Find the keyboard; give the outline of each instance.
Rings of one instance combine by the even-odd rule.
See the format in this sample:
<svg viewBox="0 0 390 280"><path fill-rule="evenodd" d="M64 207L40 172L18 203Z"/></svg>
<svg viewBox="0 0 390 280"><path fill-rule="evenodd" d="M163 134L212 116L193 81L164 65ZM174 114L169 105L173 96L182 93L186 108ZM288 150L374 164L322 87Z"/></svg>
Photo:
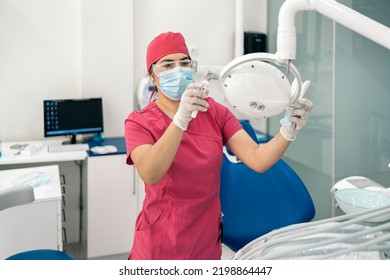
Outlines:
<svg viewBox="0 0 390 280"><path fill-rule="evenodd" d="M88 151L89 149L89 148L88 144L70 144L66 145L58 144L51 144L53 145L48 145L48 152L51 153L70 152Z"/></svg>

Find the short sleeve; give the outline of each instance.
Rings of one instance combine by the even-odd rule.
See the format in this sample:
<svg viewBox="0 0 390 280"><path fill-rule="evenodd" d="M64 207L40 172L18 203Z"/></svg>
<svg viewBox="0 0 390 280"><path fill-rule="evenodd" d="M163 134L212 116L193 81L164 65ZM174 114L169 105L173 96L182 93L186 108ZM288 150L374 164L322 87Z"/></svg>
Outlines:
<svg viewBox="0 0 390 280"><path fill-rule="evenodd" d="M144 144L154 144L155 142L152 134L146 127L143 123L139 121L141 117L138 112L132 112L129 116L125 121L125 140L126 144L127 156L126 163L130 165L134 164L130 156L131 152L137 147Z"/></svg>
<svg viewBox="0 0 390 280"><path fill-rule="evenodd" d="M222 135L223 142L225 145L227 141L237 132L242 129L242 126L239 121L236 117L228 108L223 105L219 103L214 101L214 105L217 116L218 115L217 119L219 123L220 128Z"/></svg>

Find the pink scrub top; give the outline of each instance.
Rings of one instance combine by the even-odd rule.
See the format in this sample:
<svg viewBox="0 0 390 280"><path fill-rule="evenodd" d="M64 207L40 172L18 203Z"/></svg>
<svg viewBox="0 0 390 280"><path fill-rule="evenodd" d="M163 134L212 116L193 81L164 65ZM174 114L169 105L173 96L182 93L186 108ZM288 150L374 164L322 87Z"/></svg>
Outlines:
<svg viewBox="0 0 390 280"><path fill-rule="evenodd" d="M220 259L222 251L220 236L220 229L221 209L219 196L220 184L220 172L222 161L223 145L237 132L243 128L238 120L227 108L216 102L211 98L207 98L209 106L207 113L199 112L196 118L190 121L172 165L160 182L152 186L145 184L145 197L141 211L136 221L133 245L128 259L141 259L145 260L158 259L180 259L195 260ZM133 111L125 121L125 133L127 152L128 156L138 146L144 144L154 144L164 133L172 120L156 106L154 102L151 103L141 111ZM130 155L127 159L127 164L133 164Z"/></svg>

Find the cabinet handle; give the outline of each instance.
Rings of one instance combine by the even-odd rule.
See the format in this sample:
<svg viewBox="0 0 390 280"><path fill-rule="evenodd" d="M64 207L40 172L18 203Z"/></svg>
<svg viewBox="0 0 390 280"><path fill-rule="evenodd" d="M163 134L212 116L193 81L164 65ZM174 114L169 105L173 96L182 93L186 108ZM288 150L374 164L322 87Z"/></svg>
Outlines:
<svg viewBox="0 0 390 280"><path fill-rule="evenodd" d="M65 210L63 208L62 211L62 222L66 222Z"/></svg>
<svg viewBox="0 0 390 280"><path fill-rule="evenodd" d="M66 185L65 175L63 174L61 174L60 177L60 184L62 185Z"/></svg>
<svg viewBox="0 0 390 280"><path fill-rule="evenodd" d="M64 227L62 227L62 232L63 236L62 234L63 243L67 243L67 237L66 228Z"/></svg>

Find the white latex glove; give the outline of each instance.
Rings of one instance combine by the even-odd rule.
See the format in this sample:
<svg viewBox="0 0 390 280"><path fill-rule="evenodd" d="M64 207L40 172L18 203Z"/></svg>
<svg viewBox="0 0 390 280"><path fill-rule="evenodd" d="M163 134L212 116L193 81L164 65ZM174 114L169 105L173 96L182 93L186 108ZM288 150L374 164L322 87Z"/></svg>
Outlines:
<svg viewBox="0 0 390 280"><path fill-rule="evenodd" d="M204 91L206 95L207 96L209 92L208 88L209 84L209 81L207 80L205 80L201 82L202 86L202 91ZM191 114L192 119L193 118L196 118L198 111L193 111Z"/></svg>
<svg viewBox="0 0 390 280"><path fill-rule="evenodd" d="M298 133L306 124L308 119L309 113L312 110L313 104L311 101L305 98L301 98L297 100L297 105L293 107L286 107L286 114L284 118L280 121L282 125L280 132L285 139L289 141L294 141Z"/></svg>
<svg viewBox="0 0 390 280"><path fill-rule="evenodd" d="M183 94L181 98L179 107L173 119L174 124L184 131L187 129L188 124L192 119L191 115L193 111L199 111L203 112L207 111L209 104L204 100L208 94L208 89L202 89L202 83L195 83L188 85L186 90Z"/></svg>

